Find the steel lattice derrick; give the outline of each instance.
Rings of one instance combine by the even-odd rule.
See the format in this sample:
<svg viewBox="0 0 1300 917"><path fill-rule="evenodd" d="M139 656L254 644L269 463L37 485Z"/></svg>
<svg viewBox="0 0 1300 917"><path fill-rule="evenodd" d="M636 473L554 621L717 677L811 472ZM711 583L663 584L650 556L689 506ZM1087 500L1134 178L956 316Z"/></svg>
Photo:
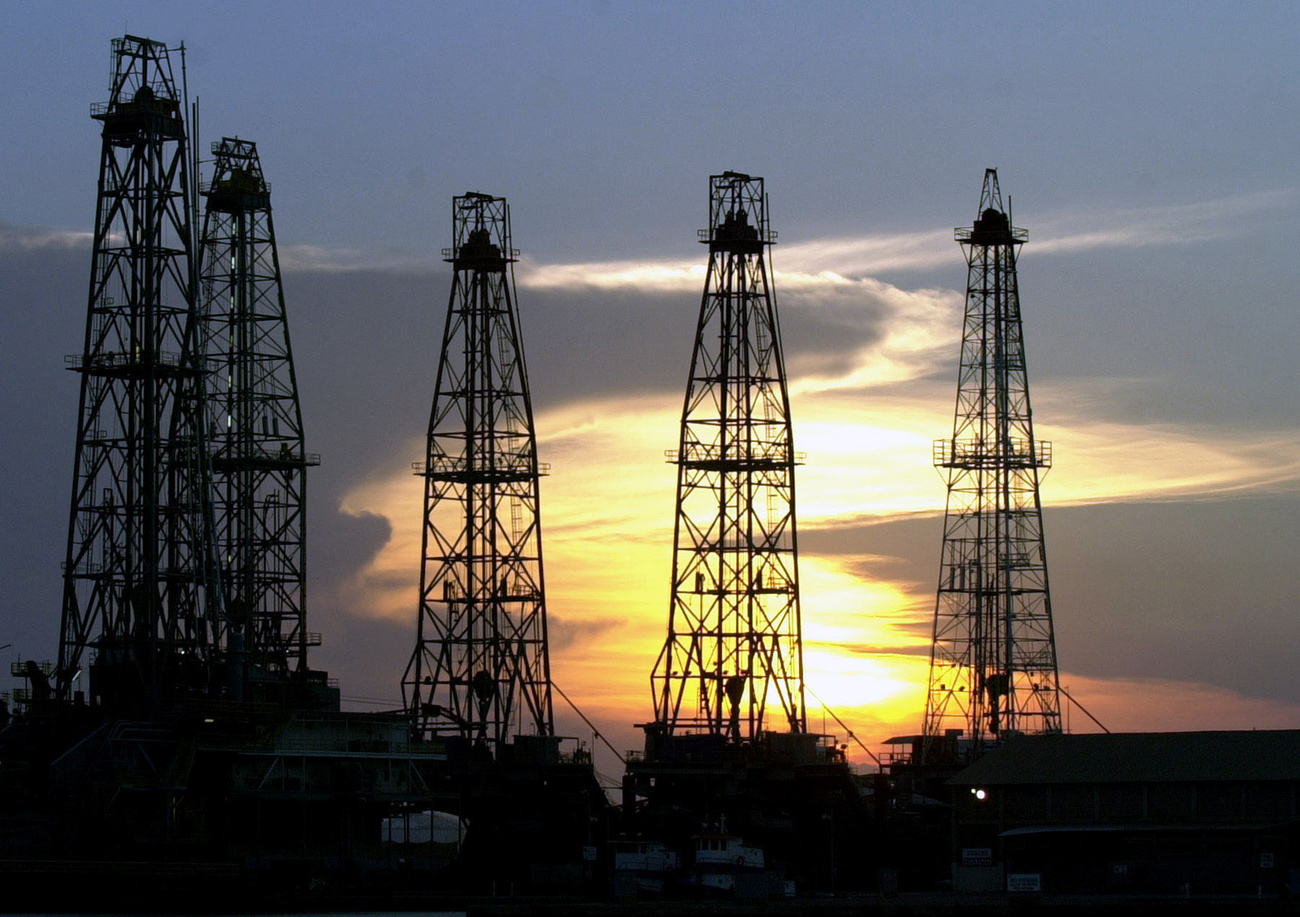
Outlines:
<svg viewBox="0 0 1300 917"><path fill-rule="evenodd" d="M973 754L988 742L1016 732L1059 732L1061 727L1057 664L1038 483L1051 465L1051 445L1034 437L1024 350L1016 265L1018 249L1028 232L1013 227L1003 207L995 169L986 173L975 226L955 232L969 266L961 361L952 438L935 442L934 462L946 475L948 495L936 606L923 749L948 731L959 729L970 739Z"/></svg>
<svg viewBox="0 0 1300 917"><path fill-rule="evenodd" d="M794 452L779 324L772 286L769 247L776 238L769 226L763 179L729 172L710 178L710 227L699 234L709 248L709 260L683 410L679 449L670 455L678 470L668 635L651 677L657 728L670 733L723 735L731 742L753 741L774 719L791 732L805 732L794 488Z"/></svg>
<svg viewBox="0 0 1300 917"><path fill-rule="evenodd" d="M514 289L509 209L504 199L471 192L453 202L453 247L443 252L454 271L429 428L426 460L416 471L425 478L425 519L417 645L403 677L403 699L417 736L458 736L495 750L514 735L554 735L553 713L546 626L539 498L540 463Z"/></svg>
<svg viewBox="0 0 1300 917"><path fill-rule="evenodd" d="M252 666L276 674L305 673L309 640L305 617L305 534L306 468L320 462L306 451L273 223L269 184L265 179L255 143L225 137L210 148L215 157L211 182L204 190L206 210L202 240L201 303L211 457L216 548L228 610L227 648Z"/></svg>
<svg viewBox="0 0 1300 917"><path fill-rule="evenodd" d="M130 36L113 40L113 71L110 101L93 107L91 116L102 123L102 148L84 353L69 361L82 378L56 690L66 700L92 648L91 692L111 705L152 711L179 692L205 689L219 640L220 590L206 533L210 522L199 370L193 350L195 271L192 237L189 159L183 109L168 49L160 43Z"/></svg>

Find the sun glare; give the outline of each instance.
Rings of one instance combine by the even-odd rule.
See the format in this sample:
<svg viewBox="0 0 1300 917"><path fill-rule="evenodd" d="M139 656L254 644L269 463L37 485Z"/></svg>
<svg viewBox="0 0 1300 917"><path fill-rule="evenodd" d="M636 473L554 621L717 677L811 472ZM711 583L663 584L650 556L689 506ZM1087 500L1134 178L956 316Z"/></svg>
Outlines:
<svg viewBox="0 0 1300 917"><path fill-rule="evenodd" d="M651 706L647 678L666 635L675 475L664 454L677 444L680 403L678 393L664 392L572 402L537 415L540 456L549 469L540 490L552 667L558 684L588 710L624 725L643 720ZM932 443L952 430L952 381L935 369L953 361L959 296L947 290L904 291L889 285L827 273L778 275L782 301L799 309L820 309L855 335L863 303L885 316L872 325L879 334L834 373L800 375L791 381L795 444L804 457L798 472L797 505L800 531L809 532L942 513L946 488L932 465ZM1057 507L1120 500L1154 500L1282 488L1294 490L1300 477L1300 434L1229 433L1119 422L1103 415L1115 392L1102 397L1085 382L1055 379L1035 387L1039 435L1054 442L1057 463L1042 487L1045 504ZM929 663L923 622L931 612L934 584L897 580L888 559L852 554L814 554L805 548L800 560L805 669L809 688L867 742L918 729ZM422 486L409 461L423 454L423 443L406 443L400 460L353 488L340 505L344 514L382 516L391 526L391 538L335 597L360 616L413 620L419 585ZM697 290L702 278L692 264L521 266L521 285L644 285L659 290ZM1106 709L1104 685L1088 689ZM1260 710L1261 722L1272 722L1272 712ZM1141 384L1109 379L1111 387ZM821 715L810 696L810 718Z"/></svg>

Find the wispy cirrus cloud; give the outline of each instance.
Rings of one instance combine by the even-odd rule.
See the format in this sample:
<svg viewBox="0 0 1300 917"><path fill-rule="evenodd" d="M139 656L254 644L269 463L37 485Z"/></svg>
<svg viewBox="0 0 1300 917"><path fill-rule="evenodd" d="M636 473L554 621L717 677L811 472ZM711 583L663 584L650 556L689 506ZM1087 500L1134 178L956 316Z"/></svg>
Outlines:
<svg viewBox="0 0 1300 917"><path fill-rule="evenodd" d="M1193 244L1243 234L1252 230L1250 218L1300 204L1300 187L1282 187L1182 204L1143 208L1082 210L1042 215L1033 219L1033 251L1043 254L1067 253L1107 247ZM780 244L775 257L778 284L798 284L838 278L853 279L886 272L928 269L961 262L951 227L926 230L834 236ZM669 291L700 291L706 267L701 259L619 259L595 262L542 263L524 256L515 268L519 284L526 287L547 288L585 287L597 289L628 287ZM442 266L442 246L381 248L282 242L278 247L282 267L293 271L430 270ZM92 242L92 232L0 223L0 250L81 247Z"/></svg>
<svg viewBox="0 0 1300 917"><path fill-rule="evenodd" d="M1032 251L1036 254L1065 254L1109 247L1158 246L1193 244L1245 234L1254 229L1250 218L1294 207L1300 202L1300 188L1284 187L1183 204L1141 208L1077 210L1035 217L1030 227ZM869 234L818 239L780 246L778 264L786 270L818 274L829 272L853 278L889 272L929 269L962 262L951 228L915 232Z"/></svg>
<svg viewBox="0 0 1300 917"><path fill-rule="evenodd" d="M1295 207L1300 201L1300 188L1271 189L1180 205L1077 213L1049 216L1041 221L1032 248L1038 254L1071 253L1101 248L1158 246L1192 244L1243 235L1255 229L1250 219L1266 213Z"/></svg>
<svg viewBox="0 0 1300 917"><path fill-rule="evenodd" d="M593 290L623 288L650 289L659 292L692 292L698 295L703 285L706 267L701 260L617 260L598 262L582 262L551 264L543 263L524 257L516 265L516 280L524 288L551 289L585 288Z"/></svg>
<svg viewBox="0 0 1300 917"><path fill-rule="evenodd" d="M405 248L380 249L357 247L280 243L276 247L282 269L286 271L333 273L353 271L433 271L442 265L439 252Z"/></svg>
<svg viewBox="0 0 1300 917"><path fill-rule="evenodd" d="M937 229L917 232L870 234L819 239L782 245L779 250L779 262L786 270L815 275L831 273L848 277L859 277L892 271L930 268L940 265L961 263L960 251L954 243L952 229Z"/></svg>
<svg viewBox="0 0 1300 917"><path fill-rule="evenodd" d="M855 279L829 272L817 275L778 273L778 283L783 282L782 307L808 311L817 321L837 326L845 331L822 352L787 349L791 394L805 394L841 389L861 389L907 381L930 374L949 360L960 335L963 296L956 291L934 288L908 290L870 277Z"/></svg>
<svg viewBox="0 0 1300 917"><path fill-rule="evenodd" d="M30 252L46 249L70 249L89 248L93 240L93 233L89 231L75 231L16 225L0 221L0 252L5 251Z"/></svg>
<svg viewBox="0 0 1300 917"><path fill-rule="evenodd" d="M1109 402L1143 390L1144 380L1065 379L1040 382L1035 390L1036 437L1053 442L1054 465L1042 482L1043 500L1054 508L1115 503L1219 500L1239 496L1300 492L1300 433L1290 429L1234 427L1115 419ZM800 470L801 524L815 528L943 512L944 483L932 466L932 443L952 430L952 385L949 380L929 379L870 391L828 389L806 395L797 403L796 435L799 449L808 453L807 466Z"/></svg>

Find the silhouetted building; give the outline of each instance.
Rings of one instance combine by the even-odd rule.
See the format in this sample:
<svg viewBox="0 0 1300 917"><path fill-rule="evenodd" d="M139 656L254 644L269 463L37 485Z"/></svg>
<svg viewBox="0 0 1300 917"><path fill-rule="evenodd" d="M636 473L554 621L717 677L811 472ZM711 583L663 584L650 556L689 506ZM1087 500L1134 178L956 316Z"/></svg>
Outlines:
<svg viewBox="0 0 1300 917"><path fill-rule="evenodd" d="M953 880L958 891L1013 889L1051 893L1274 893L1295 883L1293 868L1300 828L1300 730L1279 731L1045 735L1013 737L953 777Z"/></svg>

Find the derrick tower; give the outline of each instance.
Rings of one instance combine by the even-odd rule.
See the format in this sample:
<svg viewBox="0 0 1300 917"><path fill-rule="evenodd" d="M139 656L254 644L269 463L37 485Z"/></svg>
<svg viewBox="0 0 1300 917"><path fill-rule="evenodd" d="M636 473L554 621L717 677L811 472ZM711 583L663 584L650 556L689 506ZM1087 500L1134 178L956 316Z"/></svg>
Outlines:
<svg viewBox="0 0 1300 917"><path fill-rule="evenodd" d="M205 188L206 210L202 240L202 321L206 368L216 546L229 617L227 642L231 654L254 669L276 675L305 674L307 647L319 640L305 630L305 469L320 460L306 451L273 224L269 184L265 179L255 143L226 137L211 146L215 159L210 185Z"/></svg>
<svg viewBox="0 0 1300 917"><path fill-rule="evenodd" d="M771 287L770 245L774 242L763 179L731 172L710 177L710 225L699 237L709 248L709 265L702 298L682 418L679 448L669 456L678 469L668 634L652 675L656 730L667 735L707 734L735 743L751 742L767 729L805 733L794 495L795 456L776 302Z"/></svg>
<svg viewBox="0 0 1300 917"><path fill-rule="evenodd" d="M514 289L509 208L504 198L469 192L453 201L453 247L442 252L454 270L429 427L426 460L415 469L426 480L418 641L403 678L403 698L416 735L458 738L496 751L513 735L552 736L554 729L545 614L540 516L537 444Z"/></svg>
<svg viewBox="0 0 1300 917"><path fill-rule="evenodd" d="M81 380L56 692L67 700L84 665L89 665L91 694L120 709L152 711L179 692L205 689L220 638L220 589L206 535L210 521L201 402L201 373L192 345L196 267L191 228L192 201L183 96L178 89L169 49L151 40L127 36L112 42L113 68L110 101L93 106L91 116L102 123L102 147L84 350L69 361Z"/></svg>
<svg viewBox="0 0 1300 917"><path fill-rule="evenodd" d="M986 171L974 227L955 231L968 265L966 307L952 438L935 442L934 462L947 479L947 498L921 762L943 756L936 741L960 730L969 738L973 755L988 743L1017 732L1044 733L1061 731L1058 675L1039 493L1039 481L1051 466L1051 444L1034 438L1023 342L1016 262L1019 246L1027 240L1027 231L1013 227L1002 201L995 169Z"/></svg>

